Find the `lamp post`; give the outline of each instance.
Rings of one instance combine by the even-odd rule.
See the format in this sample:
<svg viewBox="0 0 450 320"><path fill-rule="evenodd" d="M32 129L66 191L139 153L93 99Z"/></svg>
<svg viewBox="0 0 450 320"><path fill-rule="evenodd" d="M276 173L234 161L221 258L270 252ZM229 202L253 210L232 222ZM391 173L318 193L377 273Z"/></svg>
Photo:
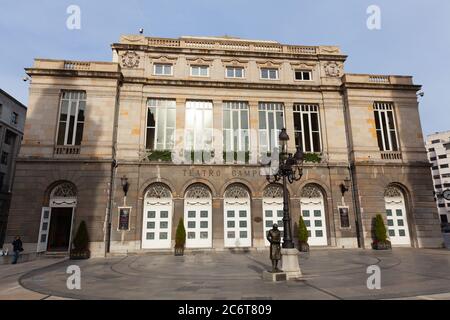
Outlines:
<svg viewBox="0 0 450 320"><path fill-rule="evenodd" d="M304 155L301 149L298 147L296 154L288 153L288 146L289 136L287 133L285 128L283 128L279 136L279 144L281 148L279 159L279 166L277 171L275 174L266 176L267 181L271 183L276 183L283 179L283 240L282 249L294 249L295 247L292 237L292 226L289 208L289 203L287 187L288 181L291 185L295 181L299 181L303 174L302 166Z"/></svg>
<svg viewBox="0 0 450 320"><path fill-rule="evenodd" d="M125 197L127 197L127 194L129 189L129 185L128 178L125 176L124 175L121 179L121 184L124 194Z"/></svg>

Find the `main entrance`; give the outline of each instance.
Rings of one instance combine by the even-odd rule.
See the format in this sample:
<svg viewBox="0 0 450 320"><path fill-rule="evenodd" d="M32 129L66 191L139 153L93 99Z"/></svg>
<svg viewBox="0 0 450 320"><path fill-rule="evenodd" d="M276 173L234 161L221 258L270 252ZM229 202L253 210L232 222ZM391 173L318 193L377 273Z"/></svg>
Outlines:
<svg viewBox="0 0 450 320"><path fill-rule="evenodd" d="M171 238L172 220L172 195L169 189L163 184L158 183L150 186L149 191L146 193L144 201L143 224L142 249L170 249L172 242Z"/></svg>
<svg viewBox="0 0 450 320"><path fill-rule="evenodd" d="M300 201L301 209L301 213L304 221L307 228L309 237L308 242L309 246L327 246L328 244L326 224L325 213L324 198L322 193L316 185L309 184L303 188Z"/></svg>
<svg viewBox="0 0 450 320"><path fill-rule="evenodd" d="M385 201L387 220L388 232L390 240L392 245L405 246L411 246L411 242L409 232L405 203L403 193L400 189L394 186L389 186L385 192Z"/></svg>
<svg viewBox="0 0 450 320"><path fill-rule="evenodd" d="M248 247L252 247L251 232L251 221L250 198L249 192L242 185L231 185L225 193L224 202L224 246L227 248Z"/></svg>
<svg viewBox="0 0 450 320"><path fill-rule="evenodd" d="M66 252L70 250L72 237L72 229L75 209L77 204L77 195L75 186L71 183L65 182L56 186L52 191L50 195L49 207L42 208L41 220L37 248L37 252L43 252L47 251L52 252Z"/></svg>
<svg viewBox="0 0 450 320"><path fill-rule="evenodd" d="M195 184L186 190L185 201L185 207L184 219L186 226L186 248L212 248L212 196L210 191L205 185L199 184Z"/></svg>

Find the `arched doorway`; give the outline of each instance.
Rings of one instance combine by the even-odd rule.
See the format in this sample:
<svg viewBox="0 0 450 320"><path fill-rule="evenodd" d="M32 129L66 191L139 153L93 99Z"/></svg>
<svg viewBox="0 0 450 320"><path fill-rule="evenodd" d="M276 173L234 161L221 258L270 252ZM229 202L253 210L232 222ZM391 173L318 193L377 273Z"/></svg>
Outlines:
<svg viewBox="0 0 450 320"><path fill-rule="evenodd" d="M171 249L171 233L172 227L173 205L171 190L165 185L160 183L156 183L151 185L145 195L144 201L143 220L142 249Z"/></svg>
<svg viewBox="0 0 450 320"><path fill-rule="evenodd" d="M319 187L313 184L307 184L302 190L300 202L302 215L308 231L309 237L308 242L310 246L327 246L328 244L326 222L324 201L324 197Z"/></svg>
<svg viewBox="0 0 450 320"><path fill-rule="evenodd" d="M247 247L251 247L252 243L251 236L251 217L250 194L244 186L237 184L235 184L228 187L224 196L224 245L226 248Z"/></svg>
<svg viewBox="0 0 450 320"><path fill-rule="evenodd" d="M387 220L388 232L391 243L394 246L411 246L411 241L409 231L405 202L405 198L403 192L398 187L390 185L385 191L385 201Z"/></svg>
<svg viewBox="0 0 450 320"><path fill-rule="evenodd" d="M187 237L186 238L186 248L212 248L212 196L208 187L202 184L195 184L188 188L185 195L184 211L184 217Z"/></svg>
<svg viewBox="0 0 450 320"><path fill-rule="evenodd" d="M272 229L274 224L278 224L279 229L282 233L283 231L283 190L280 185L272 184L267 187L264 191L263 196L263 216L265 245L268 246L270 245L266 238L266 236L269 230Z"/></svg>
<svg viewBox="0 0 450 320"><path fill-rule="evenodd" d="M70 250L73 222L75 209L77 205L77 193L75 185L69 182L62 182L54 187L50 193L49 207L42 208L40 229L37 248L37 252L43 252L47 251L54 252L66 252Z"/></svg>

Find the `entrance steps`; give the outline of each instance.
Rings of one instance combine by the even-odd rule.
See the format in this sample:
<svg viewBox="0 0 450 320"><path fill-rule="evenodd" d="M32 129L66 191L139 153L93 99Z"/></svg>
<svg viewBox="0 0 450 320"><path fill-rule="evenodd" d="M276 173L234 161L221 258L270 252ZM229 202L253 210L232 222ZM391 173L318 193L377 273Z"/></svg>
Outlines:
<svg viewBox="0 0 450 320"><path fill-rule="evenodd" d="M69 257L69 253L67 252L45 252L44 256L47 258L55 258L59 259L61 258L65 258Z"/></svg>

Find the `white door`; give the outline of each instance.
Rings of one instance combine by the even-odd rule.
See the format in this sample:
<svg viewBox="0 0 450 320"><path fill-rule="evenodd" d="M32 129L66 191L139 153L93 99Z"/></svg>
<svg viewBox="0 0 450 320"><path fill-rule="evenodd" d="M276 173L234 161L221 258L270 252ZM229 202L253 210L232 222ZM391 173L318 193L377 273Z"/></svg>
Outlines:
<svg viewBox="0 0 450 320"><path fill-rule="evenodd" d="M48 238L48 234L50 225L51 213L51 208L47 207L43 207L42 209L41 218L38 241L37 246L37 252L39 253L47 251Z"/></svg>
<svg viewBox="0 0 450 320"><path fill-rule="evenodd" d="M267 235L268 231L272 229L274 224L278 224L278 228L283 235L283 225L283 198L269 198L267 199L263 199L263 215L265 246L269 246L270 244L267 239Z"/></svg>
<svg viewBox="0 0 450 320"><path fill-rule="evenodd" d="M186 248L212 248L212 221L211 217L212 209L212 205L210 200L206 202L197 204L191 203L187 199L185 206L185 225L187 235L186 240Z"/></svg>
<svg viewBox="0 0 450 320"><path fill-rule="evenodd" d="M386 206L387 224L389 237L392 245L407 246L411 246L409 231L407 220L406 211L404 201L402 197L390 198L386 198Z"/></svg>
<svg viewBox="0 0 450 320"><path fill-rule="evenodd" d="M308 242L310 246L328 246L325 213L324 206L322 198L310 198L306 199L302 198L301 201L301 210L304 221L307 228L309 237Z"/></svg>
<svg viewBox="0 0 450 320"><path fill-rule="evenodd" d="M142 249L170 249L171 247L172 214L172 199L159 199L155 201L157 199L146 199L145 201L143 223Z"/></svg>
<svg viewBox="0 0 450 320"><path fill-rule="evenodd" d="M251 224L250 203L248 200L241 204L228 204L225 198L224 215L224 232L225 237L224 242L226 248L245 247L251 247Z"/></svg>

